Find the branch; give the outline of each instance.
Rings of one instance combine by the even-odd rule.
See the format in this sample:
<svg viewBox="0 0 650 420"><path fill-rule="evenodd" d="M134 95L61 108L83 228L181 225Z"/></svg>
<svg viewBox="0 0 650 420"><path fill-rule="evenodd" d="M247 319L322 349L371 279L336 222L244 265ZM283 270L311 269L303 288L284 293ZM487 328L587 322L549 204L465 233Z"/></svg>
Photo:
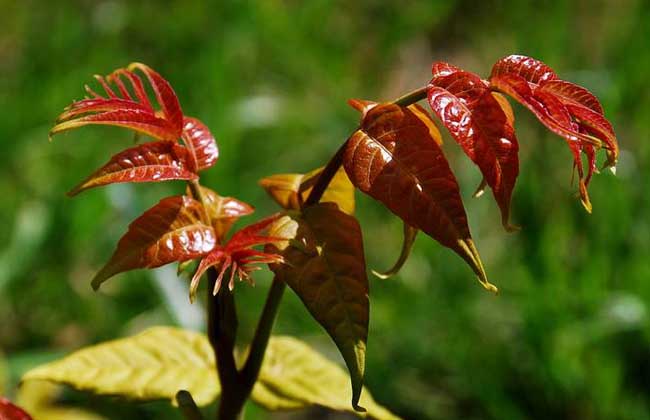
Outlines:
<svg viewBox="0 0 650 420"><path fill-rule="evenodd" d="M187 390L181 390L177 392L176 397L175 397L183 416L187 420L203 420L203 417L196 404L192 396Z"/></svg>
<svg viewBox="0 0 650 420"><path fill-rule="evenodd" d="M260 371L272 329L283 293L286 288L286 284L281 280L275 277L269 290L265 304L252 341L246 362L240 373L244 388L249 394L252 389L256 381Z"/></svg>

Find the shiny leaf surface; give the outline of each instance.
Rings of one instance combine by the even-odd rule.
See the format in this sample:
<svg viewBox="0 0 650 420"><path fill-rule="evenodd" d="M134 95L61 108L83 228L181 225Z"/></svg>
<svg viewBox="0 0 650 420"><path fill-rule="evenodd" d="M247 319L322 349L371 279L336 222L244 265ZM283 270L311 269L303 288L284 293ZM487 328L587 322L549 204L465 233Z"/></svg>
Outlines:
<svg viewBox="0 0 650 420"><path fill-rule="evenodd" d="M190 151L196 163L197 170L203 170L209 168L215 164L219 156L219 150L215 139L206 125L196 118L189 117L185 117L183 124L182 139Z"/></svg>
<svg viewBox="0 0 650 420"><path fill-rule="evenodd" d="M202 222L203 208L199 202L186 196L176 196L163 199L157 204L131 223L127 232L120 240L114 253L109 261L93 279L92 285L95 290L106 280L116 274L126 271L139 268L155 268L176 261L180 262L202 256L210 252L216 246L216 236L213 228Z"/></svg>
<svg viewBox="0 0 650 420"><path fill-rule="evenodd" d="M101 76L95 77L104 89L104 97L86 86L86 90L90 97L73 103L58 117L56 125L50 130L50 136L66 131L88 125L111 125L131 129L159 140L177 140L181 135L183 127L183 116L178 100L170 85L157 73L143 64L135 63L130 65L128 69L120 69L116 70L105 78ZM142 79L133 71L137 69L142 72L147 78L155 94L161 113L157 112L147 95Z"/></svg>
<svg viewBox="0 0 650 420"><path fill-rule="evenodd" d="M130 182L155 182L171 180L186 180L197 179L197 175L192 170L192 165L186 148L175 143L166 141L159 141L142 144L125 150L115 155L103 166L67 194L73 196L87 189L108 184Z"/></svg>
<svg viewBox="0 0 650 420"><path fill-rule="evenodd" d="M433 111L447 128L452 136L463 149L466 154L480 169L486 182L490 186L501 211L503 226L510 231L515 230L509 221L512 192L519 172L518 151L518 143L510 119L499 102L479 77L469 72L458 71L444 76L434 77L428 87L428 98L430 106Z"/></svg>
<svg viewBox="0 0 650 420"><path fill-rule="evenodd" d="M352 383L352 404L357 407L363 383L369 314L368 283L366 274L361 231L358 223L354 217L346 214L332 203L321 203L304 209L301 215L297 213L279 218L269 230L271 236L284 239L284 242L266 248L282 254L285 264L271 266L277 277L288 284L301 299L311 314L325 329L332 338L342 354L350 372Z"/></svg>
<svg viewBox="0 0 650 420"><path fill-rule="evenodd" d="M470 265L486 289L496 292L496 287L489 283L479 256L471 237L457 182L439 146L431 136L426 125L409 110L388 103L371 109L363 120L360 128L349 139L343 160L345 169L351 180L360 190L383 203L394 213L411 226L420 230L456 252Z"/></svg>
<svg viewBox="0 0 650 420"><path fill-rule="evenodd" d="M255 210L252 206L244 202L231 197L220 196L217 192L206 187L201 187L204 202L212 225L218 238L222 238L230 229L235 222L241 217L252 214ZM191 196L191 191L189 186L186 191L186 195Z"/></svg>
<svg viewBox="0 0 650 420"><path fill-rule="evenodd" d="M81 349L59 360L35 368L27 372L23 377L23 381L42 380L65 384L80 390L88 391L103 395L118 395L134 400L145 401L165 399L175 402L174 398L178 390L184 389L190 392L198 405L206 405L214 400L221 390L214 367L213 351L206 337L202 334L169 327L154 327L134 336L111 341Z"/></svg>

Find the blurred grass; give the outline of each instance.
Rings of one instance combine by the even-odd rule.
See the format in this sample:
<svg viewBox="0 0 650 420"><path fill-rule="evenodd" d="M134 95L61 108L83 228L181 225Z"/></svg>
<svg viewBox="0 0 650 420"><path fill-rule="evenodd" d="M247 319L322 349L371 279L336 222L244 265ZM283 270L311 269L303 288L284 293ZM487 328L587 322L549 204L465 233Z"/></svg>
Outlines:
<svg viewBox="0 0 650 420"><path fill-rule="evenodd" d="M447 137L445 148L460 181L473 233L493 282L501 288L498 298L484 293L460 259L428 238L420 237L402 274L389 282L371 279L371 329L368 349L367 384L378 400L403 417L417 419L650 419L650 262L649 133L650 5L643 0L554 2L472 1L429 2L231 1L208 3L193 1L0 1L0 146L0 245L0 347L8 360L12 387L23 369L81 345L125 334L151 324L172 323L177 319L151 276L141 271L114 278L99 295L90 291L89 278L110 254L129 221L164 195L182 190L181 184L118 186L88 192L73 201L62 194L114 153L132 142L131 135L117 129L88 128L47 142L47 130L64 106L83 95L82 87L94 73L105 74L132 61L146 62L172 82L186 113L204 119L218 139L223 158L205 175L205 183L225 195L234 195L256 206L260 215L275 210L255 181L271 173L305 171L321 165L355 126L357 114L345 105L347 98L390 99L427 81L431 61L445 60L486 76L495 59L514 52L541 58L565 78L588 87L600 97L620 139L622 152L617 178L607 172L595 177L591 190L594 214L586 216L570 187L571 157L563 141L548 133L521 107L515 106L521 153L521 174L514 196L513 219L525 229L512 236L500 229L498 211L488 194L478 201L469 197L481 177ZM369 264L373 268L386 268L399 251L400 222L368 198L357 196ZM290 292L281 310L276 331L301 336L336 358L335 348ZM160 403L136 407L68 392L63 399L95 407L109 418L178 418ZM242 338L250 337L270 276L261 274L256 288L238 285ZM267 418L264 412L250 407L249 418ZM305 418L326 418L323 412L304 413Z"/></svg>

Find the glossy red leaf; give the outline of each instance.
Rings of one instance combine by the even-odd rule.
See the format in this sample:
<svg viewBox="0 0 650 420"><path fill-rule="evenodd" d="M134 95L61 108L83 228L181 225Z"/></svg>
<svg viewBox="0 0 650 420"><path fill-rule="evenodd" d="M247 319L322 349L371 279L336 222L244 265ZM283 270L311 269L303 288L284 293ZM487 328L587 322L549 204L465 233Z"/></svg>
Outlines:
<svg viewBox="0 0 650 420"><path fill-rule="evenodd" d="M518 143L511 123L498 100L493 96L491 91L479 77L471 73L463 71L458 71L434 78L428 88L428 99L432 110L447 128L452 136L459 144L467 155L480 169L486 182L491 188L501 211L503 227L511 231L517 229L509 223L511 195L519 172L518 153Z"/></svg>
<svg viewBox="0 0 650 420"><path fill-rule="evenodd" d="M13 404L8 400L0 396L0 420L32 420L32 417L25 411L19 407Z"/></svg>
<svg viewBox="0 0 650 420"><path fill-rule="evenodd" d="M510 55L499 60L493 67L491 77L495 77L507 74L519 76L528 82L535 84L545 81L558 78L556 73L548 66L542 62L533 58L521 55Z"/></svg>
<svg viewBox="0 0 650 420"><path fill-rule="evenodd" d="M422 231L459 254L472 268L486 289L496 291L496 287L489 283L477 251L471 237L457 182L440 147L432 137L427 126L411 110L392 104L383 104L372 108L363 119L360 127L348 140L343 159L344 167L351 181L362 191L385 204L389 209L411 226Z"/></svg>
<svg viewBox="0 0 650 420"><path fill-rule="evenodd" d="M205 187L201 187L201 192L203 196L203 202L207 210L208 216L217 236L219 240L229 231L232 226L239 218L254 213L254 208L250 205L232 197L227 197L221 196L215 191ZM191 196L191 190L188 186L186 195Z"/></svg>
<svg viewBox="0 0 650 420"><path fill-rule="evenodd" d="M190 290L190 301L194 300L201 277L210 267L218 266L219 272L213 291L214 296L218 293L226 272L230 269L230 276L228 280L228 288L233 291L235 276L241 281L245 280L252 283L251 272L260 269L256 264L268 264L279 263L283 261L282 257L275 253L256 250L252 248L276 242L282 239L267 236L262 233L275 221L282 215L276 214L243 228L235 233L225 245L218 245L201 260L192 279Z"/></svg>
<svg viewBox="0 0 650 420"><path fill-rule="evenodd" d="M218 147L214 137L206 125L196 118L189 117L185 117L182 134L182 139L185 144L190 150L196 162L197 170L201 170L206 169L214 165L218 159L219 155Z"/></svg>
<svg viewBox="0 0 650 420"><path fill-rule="evenodd" d="M175 261L180 262L196 258L208 254L216 246L216 236L213 228L203 222L204 217L204 210L200 202L186 196L167 197L148 210L130 224L127 232L120 240L114 253L109 261L93 279L92 285L95 290L106 280L116 274L127 271L140 268L155 268Z"/></svg>
<svg viewBox="0 0 650 420"><path fill-rule="evenodd" d="M440 77L444 77L463 70L460 68L445 62L434 62L432 66L432 75L434 80Z"/></svg>
<svg viewBox="0 0 650 420"><path fill-rule="evenodd" d="M50 130L50 136L66 131L88 125L110 125L131 129L159 140L166 140L175 141L180 137L183 127L182 112L176 96L168 83L157 73L143 64L135 63L127 69L118 69L105 78L101 76L95 76L104 91L104 97L86 86L86 91L91 97L73 103L57 118L57 124ZM133 70L141 70L147 78L154 91L161 111L157 112L148 97L141 78Z"/></svg>
<svg viewBox="0 0 650 420"><path fill-rule="evenodd" d="M194 163L190 158L186 148L174 142L160 141L142 144L125 150L113 156L108 162L67 194L73 196L87 189L108 184L130 182L155 182L171 180L190 180L198 178L192 167Z"/></svg>

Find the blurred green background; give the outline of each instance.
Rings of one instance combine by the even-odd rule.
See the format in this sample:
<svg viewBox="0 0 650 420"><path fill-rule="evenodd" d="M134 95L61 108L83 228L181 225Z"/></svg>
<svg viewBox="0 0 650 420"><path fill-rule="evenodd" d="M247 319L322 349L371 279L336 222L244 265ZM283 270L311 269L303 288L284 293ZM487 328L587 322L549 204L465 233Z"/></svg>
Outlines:
<svg viewBox="0 0 650 420"><path fill-rule="evenodd" d="M218 139L222 158L205 176L205 184L255 205L260 216L276 210L256 183L259 177L282 172L303 172L323 164L356 125L358 115L345 104L350 97L388 100L427 82L433 60L445 60L487 77L493 62L511 52L534 56L554 67L561 77L583 85L598 94L622 144L618 176L603 172L592 182L593 215L585 214L570 184L572 159L564 141L549 133L520 106L515 106L522 172L514 195L513 220L524 227L517 235L504 233L497 209L489 193L479 200L470 197L481 176L446 134L445 148L460 183L476 243L493 282L501 288L499 297L484 292L460 258L423 235L418 239L412 256L400 275L386 282L371 277L371 319L366 382L376 399L401 416L412 419L650 419L650 193L650 123L650 3L640 0L553 2L490 1L223 1L72 1L0 0L0 248L0 392L15 397L17 379L24 370L84 345L128 334L159 323L201 328L201 311L187 304L185 281L176 280L173 269L130 273L112 279L100 293L92 292L88 280L107 258L130 220L164 196L183 190L182 184L114 186L90 191L73 200L63 194L115 152L131 144L133 135L115 128L88 128L47 141L47 131L64 106L83 96L83 84L133 61L143 61L159 71L175 88L185 112L206 122ZM357 194L358 206L370 268L386 268L397 257L402 225L375 201ZM163 403L133 407L118 400L94 398L67 390L58 397L64 403L90 407L110 419L180 418ZM290 291L282 306L275 332L299 336L336 359L335 347ZM243 284L236 287L243 341L250 337L271 277L261 274L254 289ZM330 418L331 412L316 411L271 416L251 405L248 418Z"/></svg>

